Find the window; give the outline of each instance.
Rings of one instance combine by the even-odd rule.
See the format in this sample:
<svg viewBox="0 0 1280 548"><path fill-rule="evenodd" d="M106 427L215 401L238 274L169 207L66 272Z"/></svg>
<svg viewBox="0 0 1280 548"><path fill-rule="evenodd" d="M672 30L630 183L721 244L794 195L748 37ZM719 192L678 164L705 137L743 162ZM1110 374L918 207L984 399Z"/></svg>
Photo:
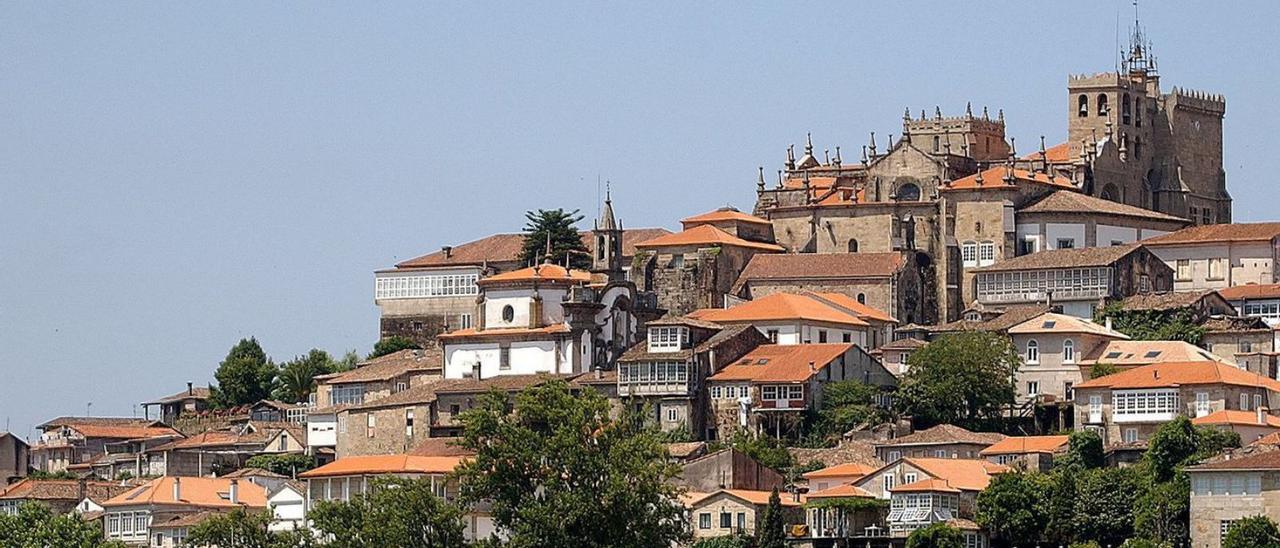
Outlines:
<svg viewBox="0 0 1280 548"><path fill-rule="evenodd" d="M941 146L940 137L935 135L933 138L933 152L936 153L940 151Z"/></svg>
<svg viewBox="0 0 1280 548"><path fill-rule="evenodd" d="M1240 394L1239 410L1245 410L1245 411L1249 410L1249 394Z"/></svg>
<svg viewBox="0 0 1280 548"><path fill-rule="evenodd" d="M364 385L358 384L342 384L333 386L330 393L330 405L341 405L360 404L364 402Z"/></svg>
<svg viewBox="0 0 1280 548"><path fill-rule="evenodd" d="M888 454L888 462L893 463L901 458L901 451L890 451Z"/></svg>
<svg viewBox="0 0 1280 548"><path fill-rule="evenodd" d="M1063 363L1070 364L1075 362L1075 349L1073 340L1068 339L1063 342Z"/></svg>
<svg viewBox="0 0 1280 548"><path fill-rule="evenodd" d="M961 245L961 252L963 265L967 267L977 266L977 242L967 241Z"/></svg>
<svg viewBox="0 0 1280 548"><path fill-rule="evenodd" d="M1134 443L1138 441L1138 430L1135 428L1125 428L1123 434L1123 439L1125 443Z"/></svg>
<svg viewBox="0 0 1280 548"><path fill-rule="evenodd" d="M766 331L766 334L771 343L777 344L778 340L779 332L777 329L770 329Z"/></svg>
<svg viewBox="0 0 1280 548"><path fill-rule="evenodd" d="M502 309L501 313L502 321L506 323L510 323L514 321L514 309L512 305L505 305Z"/></svg>
<svg viewBox="0 0 1280 548"><path fill-rule="evenodd" d="M345 434L347 431L346 425L347 421L347 413L339 413L337 416L337 420L338 430L340 434Z"/></svg>
<svg viewBox="0 0 1280 548"><path fill-rule="evenodd" d="M1088 115L1089 108L1087 95L1082 94L1078 98L1078 117L1087 117Z"/></svg>
<svg viewBox="0 0 1280 548"><path fill-rule="evenodd" d="M1253 394L1253 409L1260 409L1263 405L1262 399L1262 395L1258 394Z"/></svg>
<svg viewBox="0 0 1280 548"><path fill-rule="evenodd" d="M921 196L920 187L912 183L907 183L898 187L896 193L897 201L919 201Z"/></svg>
<svg viewBox="0 0 1280 548"><path fill-rule="evenodd" d="M891 473L887 473L883 475L883 487L886 495L894 488L895 484L895 477Z"/></svg>
<svg viewBox="0 0 1280 548"><path fill-rule="evenodd" d="M459 329L468 329L473 326L472 319L472 315L469 313L463 313L459 315Z"/></svg>
<svg viewBox="0 0 1280 548"><path fill-rule="evenodd" d="M1239 345L1239 353L1252 353L1252 343L1249 341L1242 341Z"/></svg>
<svg viewBox="0 0 1280 548"><path fill-rule="evenodd" d="M405 436L408 438L412 438L414 433L414 409L407 409L405 412Z"/></svg>
<svg viewBox="0 0 1280 548"><path fill-rule="evenodd" d="M1213 280L1220 280L1225 279L1225 267L1226 259L1220 258L1213 258L1208 260L1208 279Z"/></svg>
<svg viewBox="0 0 1280 548"><path fill-rule="evenodd" d="M1058 238L1057 241L1057 249L1074 249L1074 238Z"/></svg>
<svg viewBox="0 0 1280 548"><path fill-rule="evenodd" d="M744 512L738 512L736 515L736 524L739 531L745 531L746 527L746 516Z"/></svg>
<svg viewBox="0 0 1280 548"><path fill-rule="evenodd" d="M1122 108L1121 119L1123 125L1131 125L1131 100L1129 94L1123 94L1121 108Z"/></svg>
<svg viewBox="0 0 1280 548"><path fill-rule="evenodd" d="M851 333L843 333L842 336L842 342L844 343L848 343L852 342L852 338Z"/></svg>
<svg viewBox="0 0 1280 548"><path fill-rule="evenodd" d="M859 251L859 245L857 239L850 239L848 242L848 252L855 253Z"/></svg>
<svg viewBox="0 0 1280 548"><path fill-rule="evenodd" d="M720 514L719 524L721 528L728 529L732 527L732 514L723 510Z"/></svg>
<svg viewBox="0 0 1280 548"><path fill-rule="evenodd" d="M367 437L371 438L375 437L376 428L376 420L375 415L370 411L367 415Z"/></svg>
<svg viewBox="0 0 1280 548"><path fill-rule="evenodd" d="M1135 418L1141 419L1146 415L1171 415L1179 413L1179 397L1177 389L1163 390L1118 390L1113 392L1112 412L1115 417L1121 420Z"/></svg>
<svg viewBox="0 0 1280 548"><path fill-rule="evenodd" d="M749 398L749 387L745 385L739 387L739 398Z"/></svg>
<svg viewBox="0 0 1280 548"><path fill-rule="evenodd" d="M1187 259L1178 259L1176 262L1176 278L1183 281L1191 279L1190 261Z"/></svg>
<svg viewBox="0 0 1280 548"><path fill-rule="evenodd" d="M979 244L978 255L978 262L979 266L988 266L995 263L995 246L993 242L985 241Z"/></svg>
<svg viewBox="0 0 1280 548"><path fill-rule="evenodd" d="M1096 113L1097 116L1102 117L1107 116L1109 111L1108 106L1108 97L1104 94L1098 94L1096 101L1097 108Z"/></svg>
<svg viewBox="0 0 1280 548"><path fill-rule="evenodd" d="M450 404L450 415L456 417L460 412L460 404Z"/></svg>
<svg viewBox="0 0 1280 548"><path fill-rule="evenodd" d="M818 343L827 343L828 334L826 330L818 330Z"/></svg>
<svg viewBox="0 0 1280 548"><path fill-rule="evenodd" d="M278 438L277 451L283 452L288 450L288 438L286 434L282 433Z"/></svg>
<svg viewBox="0 0 1280 548"><path fill-rule="evenodd" d="M1067 400L1074 400L1073 381L1064 381L1064 395Z"/></svg>
<svg viewBox="0 0 1280 548"><path fill-rule="evenodd" d="M1026 344L1026 363L1031 364L1039 364L1039 353L1038 342L1034 339L1030 339Z"/></svg>
<svg viewBox="0 0 1280 548"><path fill-rule="evenodd" d="M1220 542L1224 541L1231 527L1237 520L1220 520Z"/></svg>
<svg viewBox="0 0 1280 548"><path fill-rule="evenodd" d="M501 344L499 347L499 370L508 370L511 368L510 357L510 348L509 344Z"/></svg>
<svg viewBox="0 0 1280 548"><path fill-rule="evenodd" d="M857 302L860 304L866 304L866 295L863 293L858 293L856 297Z"/></svg>
<svg viewBox="0 0 1280 548"><path fill-rule="evenodd" d="M707 512L699 513L699 529L711 529L712 518L711 513Z"/></svg>
<svg viewBox="0 0 1280 548"><path fill-rule="evenodd" d="M1141 137L1135 137L1133 150L1135 158L1141 158L1142 150L1142 142Z"/></svg>
<svg viewBox="0 0 1280 548"><path fill-rule="evenodd" d="M375 299L391 299L429 298L477 295L479 291L477 286L478 274L432 274L398 275L390 274L383 277L378 277L375 282Z"/></svg>
<svg viewBox="0 0 1280 548"><path fill-rule="evenodd" d="M1027 384L1027 393L1029 397L1036 397L1040 394L1038 381L1028 381Z"/></svg>
<svg viewBox="0 0 1280 548"><path fill-rule="evenodd" d="M722 390L720 386L713 386L711 390L711 397L714 399L722 399Z"/></svg>
<svg viewBox="0 0 1280 548"><path fill-rule="evenodd" d="M396 393L401 392L407 389L407 383L403 381L399 381L395 383L394 390L391 392Z"/></svg>
<svg viewBox="0 0 1280 548"><path fill-rule="evenodd" d="M668 407L666 416L667 414L666 420L669 422L677 422L679 419L678 409L675 407Z"/></svg>

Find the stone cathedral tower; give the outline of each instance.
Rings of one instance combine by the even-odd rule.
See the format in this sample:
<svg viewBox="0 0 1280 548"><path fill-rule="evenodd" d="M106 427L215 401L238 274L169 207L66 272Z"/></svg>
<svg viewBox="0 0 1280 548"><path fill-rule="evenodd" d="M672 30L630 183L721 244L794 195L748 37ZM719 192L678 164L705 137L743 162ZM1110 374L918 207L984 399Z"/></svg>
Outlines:
<svg viewBox="0 0 1280 548"><path fill-rule="evenodd" d="M592 272L606 275L610 281L620 281L624 279L622 246L623 232L621 222L616 220L611 201L610 193L606 189L606 195L600 219L597 219L592 235L594 242Z"/></svg>

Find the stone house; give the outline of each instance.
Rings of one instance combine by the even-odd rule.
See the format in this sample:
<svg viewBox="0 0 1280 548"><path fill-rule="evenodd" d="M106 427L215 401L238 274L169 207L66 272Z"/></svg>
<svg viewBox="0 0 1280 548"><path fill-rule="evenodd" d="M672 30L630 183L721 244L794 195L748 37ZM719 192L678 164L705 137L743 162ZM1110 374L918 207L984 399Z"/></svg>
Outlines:
<svg viewBox="0 0 1280 548"><path fill-rule="evenodd" d="M736 534L753 535L760 525L772 494L771 490L722 489L709 493L689 492L683 500L692 521L691 528L694 538L698 539ZM783 492L779 495L783 511L784 530L790 530L793 525L804 524L803 499Z"/></svg>
<svg viewBox="0 0 1280 548"><path fill-rule="evenodd" d="M1277 254L1280 250L1280 222L1246 223L1194 226L1141 242L1174 271L1174 291L1190 291L1220 289L1249 284L1274 284L1280 281L1277 270Z"/></svg>
<svg viewBox="0 0 1280 548"><path fill-rule="evenodd" d="M846 542L855 541L861 546L863 540L869 540L882 535L885 513L877 508L869 506L862 508L852 505L841 504L848 501L870 501L876 499L871 493L847 483L842 483L831 487L817 491L811 491L805 495L805 519L807 527L807 538L813 546L835 546L841 539Z"/></svg>
<svg viewBox="0 0 1280 548"><path fill-rule="evenodd" d="M1075 429L1098 431L1106 445L1143 443L1162 425L1178 416L1201 418L1218 411L1232 410L1250 413L1262 408L1273 410L1280 401L1280 382L1216 361L1158 363L1126 370L1083 382L1075 387Z"/></svg>
<svg viewBox="0 0 1280 548"><path fill-rule="evenodd" d="M1170 291L1154 293L1141 293L1127 297L1120 302L1120 310L1128 312L1151 312L1167 314L1186 311L1190 316L1192 322L1201 323L1214 316L1236 316L1237 309L1219 293L1214 290L1199 290L1197 291Z"/></svg>
<svg viewBox="0 0 1280 548"><path fill-rule="evenodd" d="M943 424L900 437L874 442L876 457L882 462L891 463L904 458L969 459L977 459L982 450L1004 439L1004 435L996 433L975 432L953 425Z"/></svg>
<svg viewBox="0 0 1280 548"><path fill-rule="evenodd" d="M307 411L307 451L323 462L334 459L339 432L345 432L348 426L342 413L349 407L373 402L396 393L442 378L443 368L443 356L438 348L407 349L363 362L352 370L316 377L316 388L312 394L313 404Z"/></svg>
<svg viewBox="0 0 1280 548"><path fill-rule="evenodd" d="M960 499L960 515L972 515L977 494L987 487L992 476L1010 470L1005 466L980 459L917 457L904 457L878 468L852 484L870 493L876 498L889 500L895 487L908 485L925 480L938 480L953 488L961 490L963 495Z"/></svg>
<svg viewBox="0 0 1280 548"><path fill-rule="evenodd" d="M157 475L195 477L226 473L243 468L250 458L264 454L303 454L307 448L304 428L292 423L246 423L219 430L213 430L146 449L142 454L148 466L143 475L152 476Z"/></svg>
<svg viewBox="0 0 1280 548"><path fill-rule="evenodd" d="M872 348L882 341L890 340L896 322L882 312L870 308L844 295L811 293L775 293L722 309L701 309L690 313L689 317L724 325L751 325L767 336L772 343L784 345L843 342L856 344L866 349Z"/></svg>
<svg viewBox="0 0 1280 548"><path fill-rule="evenodd" d="M1190 529L1191 545L1196 547L1220 548L1230 525L1239 519L1260 515L1266 516L1273 520L1280 520L1280 451L1271 450L1252 454L1217 458L1205 463L1185 468L1191 482L1190 507Z"/></svg>
<svg viewBox="0 0 1280 548"><path fill-rule="evenodd" d="M1129 336L1088 320L1066 315L1047 312L1009 328L1007 332L1022 360L1015 377L1018 401L1024 403L1030 401L1053 404L1071 400L1073 387L1084 380L1080 364L1086 355L1112 341L1129 340Z"/></svg>
<svg viewBox="0 0 1280 548"><path fill-rule="evenodd" d="M808 490L811 495L838 486L850 484L874 471L879 467L860 463L850 462L826 467L822 469L806 472L802 476L807 483Z"/></svg>
<svg viewBox="0 0 1280 548"><path fill-rule="evenodd" d="M1219 290L1219 294L1233 305L1241 316L1261 318L1270 326L1274 327L1280 324L1280 284L1266 284L1258 283L1232 286Z"/></svg>
<svg viewBox="0 0 1280 548"><path fill-rule="evenodd" d="M886 369L900 378L907 374L910 368L909 359L911 354L926 346L928 342L918 338L904 337L880 346L872 350L871 354L878 359Z"/></svg>
<svg viewBox="0 0 1280 548"><path fill-rule="evenodd" d="M87 499L99 501L105 501L131 488L119 482L81 480L46 480L25 478L0 489L0 515L17 515L20 506L28 502L37 502L46 505L54 514L65 514L75 511L80 503Z"/></svg>
<svg viewBox="0 0 1280 548"><path fill-rule="evenodd" d="M158 420L168 425L174 425L177 419L185 414L196 414L209 408L210 389L206 387L195 387L188 381L186 390L157 400L142 403L144 417L149 417L152 406L158 408Z"/></svg>
<svg viewBox="0 0 1280 548"><path fill-rule="evenodd" d="M1016 214L1016 256L1048 250L1125 245L1179 230L1192 223L1184 218L1093 196L1070 190L1057 190L1049 193L1019 208Z"/></svg>
<svg viewBox="0 0 1280 548"><path fill-rule="evenodd" d="M224 511L239 508L252 512L267 509L266 490L254 484L233 479L201 477L180 477L162 476L126 491L104 502L104 531L106 540L118 540L132 546L151 546L151 523L167 523L178 517L209 511Z"/></svg>
<svg viewBox="0 0 1280 548"><path fill-rule="evenodd" d="M480 404L485 395L495 390L509 394L514 394L528 388L547 382L556 380L568 382L574 379L576 375L561 375L538 374L534 375L505 375L482 379L467 379L436 388L435 419L429 425L431 438L460 436L462 425L459 419L460 414Z"/></svg>
<svg viewBox="0 0 1280 548"><path fill-rule="evenodd" d="M1199 325L1204 330L1200 345L1221 359L1231 362L1242 368L1270 378L1277 378L1275 335L1275 330L1260 317L1219 316L1205 320Z"/></svg>
<svg viewBox="0 0 1280 548"><path fill-rule="evenodd" d="M735 489L769 491L775 488L785 490L786 479L777 471L763 465L744 453L730 447L694 459L682 464L679 476L673 482L693 492L708 493L723 489Z"/></svg>
<svg viewBox="0 0 1280 548"><path fill-rule="evenodd" d="M1064 454L1069 448L1069 435L1046 435L1044 436L1010 436L982 450L979 456L995 463L1031 471L1046 472L1052 469L1055 458Z"/></svg>
<svg viewBox="0 0 1280 548"><path fill-rule="evenodd" d="M40 440L30 451L34 468L45 472L54 473L62 471L73 465L90 462L106 453L108 444L137 439L181 436L178 432L156 421L132 418L90 417L60 417L37 426L41 433Z"/></svg>
<svg viewBox="0 0 1280 548"><path fill-rule="evenodd" d="M456 379L440 379L424 381L410 388L370 402L351 406L340 412L345 426L337 432L336 455L339 459L352 456L406 453L430 437L430 426L436 422L437 389L458 385L467 381Z"/></svg>
<svg viewBox="0 0 1280 548"><path fill-rule="evenodd" d="M30 447L25 441L8 432L0 432L0 486L6 485L20 478L26 477L30 471Z"/></svg>

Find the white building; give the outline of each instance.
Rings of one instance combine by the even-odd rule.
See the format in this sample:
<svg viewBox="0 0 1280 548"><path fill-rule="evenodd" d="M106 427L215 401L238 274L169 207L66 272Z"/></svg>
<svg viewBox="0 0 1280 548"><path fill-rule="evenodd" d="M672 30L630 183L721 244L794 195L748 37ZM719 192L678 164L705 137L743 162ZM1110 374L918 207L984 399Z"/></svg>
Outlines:
<svg viewBox="0 0 1280 548"><path fill-rule="evenodd" d="M1243 223L1195 226L1141 242L1174 270L1174 291L1185 291L1219 289L1248 284L1272 284L1278 282L1276 260L1280 244L1280 222L1264 223Z"/></svg>

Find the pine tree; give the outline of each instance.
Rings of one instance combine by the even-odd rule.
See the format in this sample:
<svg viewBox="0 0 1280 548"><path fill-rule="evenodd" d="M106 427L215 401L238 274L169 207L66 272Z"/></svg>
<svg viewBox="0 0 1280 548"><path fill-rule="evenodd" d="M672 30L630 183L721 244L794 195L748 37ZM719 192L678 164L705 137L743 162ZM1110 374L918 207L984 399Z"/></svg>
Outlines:
<svg viewBox="0 0 1280 548"><path fill-rule="evenodd" d="M578 210L566 211L562 209L526 211L527 222L524 230L525 237L520 257L522 265L542 263L545 257L549 239L553 264L562 264L567 256L571 267L584 269L590 267L591 257L575 225L584 218Z"/></svg>
<svg viewBox="0 0 1280 548"><path fill-rule="evenodd" d="M761 526L758 530L756 542L757 548L785 548L787 544L784 519L779 493L775 486L770 496L768 505L762 517Z"/></svg>
<svg viewBox="0 0 1280 548"><path fill-rule="evenodd" d="M277 368L265 353L255 338L241 340L229 352L226 358L222 361L214 375L218 386L211 386L211 399L216 407L227 408L256 402L270 397L276 380Z"/></svg>

